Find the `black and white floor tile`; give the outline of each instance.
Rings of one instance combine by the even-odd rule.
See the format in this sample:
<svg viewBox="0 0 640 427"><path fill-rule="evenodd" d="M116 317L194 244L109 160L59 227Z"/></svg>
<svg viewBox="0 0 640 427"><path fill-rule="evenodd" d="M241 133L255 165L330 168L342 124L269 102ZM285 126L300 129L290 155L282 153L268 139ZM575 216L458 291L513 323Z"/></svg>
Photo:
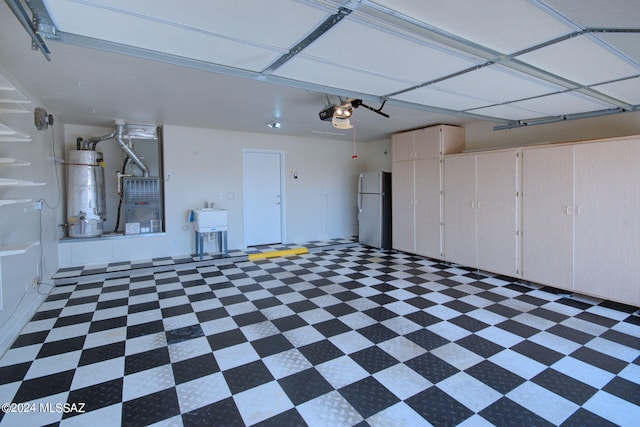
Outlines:
<svg viewBox="0 0 640 427"><path fill-rule="evenodd" d="M3 407L0 426L140 426L145 425L166 426L430 426L458 425L469 426L580 426L637 425L640 418L640 320L635 307L581 297L569 298L550 289L525 286L507 277L494 276L401 253L384 253L360 246L289 257L208 265L176 265L171 270L147 273L134 270L126 277L97 279L84 275L73 284L61 285L45 301L0 362L0 401L15 404Z"/></svg>
<svg viewBox="0 0 640 427"><path fill-rule="evenodd" d="M198 254L162 257L131 261L125 261L61 268L52 277L56 284L66 284L76 282L78 278L88 276L95 277L99 274L101 278L110 278L134 271L152 272L162 270L168 270L175 267L187 264L194 264L198 266L205 266L233 261L246 260L249 254L263 253L304 247L311 252L331 248L338 248L351 247L357 245L357 237L351 238L339 238L326 240L306 242L301 244L285 244L263 245L241 249L235 249L229 250L227 255L220 253L205 253L202 257Z"/></svg>

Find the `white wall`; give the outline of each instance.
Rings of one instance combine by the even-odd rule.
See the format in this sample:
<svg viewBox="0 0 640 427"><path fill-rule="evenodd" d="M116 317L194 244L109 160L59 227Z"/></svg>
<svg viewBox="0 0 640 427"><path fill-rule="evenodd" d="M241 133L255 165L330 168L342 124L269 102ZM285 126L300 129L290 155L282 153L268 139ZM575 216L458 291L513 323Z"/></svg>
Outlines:
<svg viewBox="0 0 640 427"><path fill-rule="evenodd" d="M319 138L301 138L280 135L276 133L262 134L171 126L165 126L163 130L165 218L166 231L163 235L129 236L113 239L64 241L59 244L61 266L75 266L85 264L98 264L122 260L137 260L163 256L191 254L195 250L193 229L187 218L188 210L203 207L205 201L214 202L216 207L229 210L230 218L228 241L230 250L244 247L243 221L242 152L244 148L283 151L285 163L284 199L285 211L285 243L295 243L332 238L349 237L357 233L355 196L358 173L367 170L390 170L389 140L358 144L358 159L352 159L353 143ZM97 146L104 154L107 165L106 177L108 186L114 172L121 167L121 154L113 142L105 141ZM77 136L88 137L108 134L111 129L67 125L65 139L73 150ZM220 250L211 242L205 242L205 251L214 252ZM299 179L288 179L288 171L296 172ZM108 222L113 221L113 212L107 212Z"/></svg>
<svg viewBox="0 0 640 427"><path fill-rule="evenodd" d="M57 242L59 235L60 213L56 207L65 198L62 193L64 174L62 167L58 166L59 187L56 182L56 170L54 161L49 159L54 154L54 143L57 157L62 157L63 126L59 122L45 131L39 131L35 128L33 120L33 108L38 107L46 107L31 95L26 88L20 86L15 78L0 66L0 73L6 78L32 102L24 106L28 113L0 115L0 122L31 135L32 142L0 142L0 157L17 158L31 163L31 166L0 168L0 177L26 180L46 183L46 186L14 188L6 187L0 189L0 199L30 199L34 201L42 199L46 202L43 211L36 210L34 202L0 206L0 245L30 241L40 241L40 245L32 248L23 254L0 257L0 288L2 304L0 311L0 354L9 346L22 327L30 318L43 298L32 285L33 278L40 277L42 282L49 283L52 275L58 268ZM48 285L42 285L41 292L50 289ZM55 110L49 108L49 112L55 116Z"/></svg>
<svg viewBox="0 0 640 427"><path fill-rule="evenodd" d="M475 122L465 126L466 140L466 150L474 150L501 147L527 145L541 143L567 142L636 135L640 134L640 111L624 113L578 120L566 121L542 125L529 126L505 130L494 131L493 127L500 124L484 122Z"/></svg>
<svg viewBox="0 0 640 427"><path fill-rule="evenodd" d="M357 175L364 169L364 163L361 159L352 160L352 146L342 141L316 138L298 138L272 134L261 134L168 126L164 126L164 166L165 176L172 175L165 184L166 224L167 234L172 238L173 254L183 254L193 249L193 232L186 221L187 210L202 207L205 201L214 201L216 207L229 210L230 221L228 234L229 248L242 248L244 240L243 229L242 150L246 148L276 150L284 152L285 170L298 173L298 179L285 178L284 202L285 206L286 229L285 243L351 236L357 232L355 198Z"/></svg>
<svg viewBox="0 0 640 427"><path fill-rule="evenodd" d="M392 164L391 141L391 137L381 140L357 144L357 152L359 159L362 159L366 171L382 171L391 172Z"/></svg>

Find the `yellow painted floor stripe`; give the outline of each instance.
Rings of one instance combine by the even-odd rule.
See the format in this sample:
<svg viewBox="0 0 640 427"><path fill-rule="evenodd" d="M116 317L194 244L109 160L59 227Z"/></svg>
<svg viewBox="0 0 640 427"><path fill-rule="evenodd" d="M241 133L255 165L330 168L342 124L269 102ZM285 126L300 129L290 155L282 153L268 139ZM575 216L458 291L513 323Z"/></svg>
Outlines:
<svg viewBox="0 0 640 427"><path fill-rule="evenodd" d="M293 255L304 254L308 253L308 249L305 247L298 248L283 250L268 252L248 254L248 260L253 260L265 258L275 257L279 257Z"/></svg>

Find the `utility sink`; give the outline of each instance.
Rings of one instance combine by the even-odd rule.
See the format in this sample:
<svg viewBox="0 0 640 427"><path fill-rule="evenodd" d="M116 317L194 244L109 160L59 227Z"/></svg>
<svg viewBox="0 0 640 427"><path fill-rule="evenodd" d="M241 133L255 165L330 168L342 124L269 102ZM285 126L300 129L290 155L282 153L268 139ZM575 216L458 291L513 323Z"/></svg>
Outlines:
<svg viewBox="0 0 640 427"><path fill-rule="evenodd" d="M194 226L196 231L200 233L207 233L212 232L227 231L228 223L228 211L224 209L203 208L205 209L198 209L194 210Z"/></svg>

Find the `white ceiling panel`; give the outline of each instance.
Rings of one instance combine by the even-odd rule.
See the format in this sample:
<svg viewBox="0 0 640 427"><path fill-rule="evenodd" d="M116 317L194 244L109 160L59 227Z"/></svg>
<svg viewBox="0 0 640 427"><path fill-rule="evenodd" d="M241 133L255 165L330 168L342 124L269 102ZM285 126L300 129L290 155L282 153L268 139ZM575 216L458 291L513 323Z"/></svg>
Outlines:
<svg viewBox="0 0 640 427"><path fill-rule="evenodd" d="M377 3L435 27L503 53L512 53L544 42L573 31L572 28L549 15L526 0L504 0L482 1L456 0L376 0Z"/></svg>
<svg viewBox="0 0 640 427"><path fill-rule="evenodd" d="M395 95L391 99L409 102L422 105L425 105L453 110L464 110L479 107L493 103L483 99L475 99L471 97L449 92L438 88L432 85Z"/></svg>
<svg viewBox="0 0 640 427"><path fill-rule="evenodd" d="M631 59L640 64L640 34L636 33L604 33L597 36L627 56ZM640 68L637 72L640 73Z"/></svg>
<svg viewBox="0 0 640 427"><path fill-rule="evenodd" d="M600 28L637 28L640 17L640 2L637 0L568 0L544 0L547 4L553 7L566 16L583 27Z"/></svg>
<svg viewBox="0 0 640 427"><path fill-rule="evenodd" d="M519 108L510 104L508 105L500 105L477 109L472 111L473 113L483 115L490 117L495 117L504 118L510 120L524 120L544 116L540 112Z"/></svg>
<svg viewBox="0 0 640 427"><path fill-rule="evenodd" d="M374 28L349 18L346 18L301 53L306 57L313 57L348 67L404 80L420 82L425 82L466 69L482 62L481 60L472 60L459 54L448 53L442 49L392 34L384 30Z"/></svg>
<svg viewBox="0 0 640 427"><path fill-rule="evenodd" d="M188 58L215 63L248 70L261 71L281 55L282 51L255 46L197 31L168 25L159 21L149 20L136 16L75 3L68 1L57 1L53 17L60 30L65 32L166 53ZM77 18L79 12L86 18L81 20Z"/></svg>
<svg viewBox="0 0 640 427"><path fill-rule="evenodd" d="M380 96L402 90L408 87L414 86L419 82L408 82L351 69L297 55L276 70L272 75L276 76L321 85L328 87Z"/></svg>
<svg viewBox="0 0 640 427"><path fill-rule="evenodd" d="M74 8L84 5L94 6L101 10L119 11L174 25L189 27L243 41L282 48L289 48L306 35L309 30L319 24L328 17L329 13L325 10L292 0L271 0L267 3L262 0L218 0L214 2L209 0L192 0L188 2L178 3L174 0L134 1L128 0L49 0L50 10L55 17L62 8L68 9L70 5ZM70 31L61 26L62 31ZM112 31L120 31L117 27ZM84 24L92 25L91 21Z"/></svg>
<svg viewBox="0 0 640 427"><path fill-rule="evenodd" d="M593 100L577 93L569 93L556 94L528 100L516 102L511 104L512 106L541 112L543 116L555 116L569 114L574 114L613 108L616 106Z"/></svg>
<svg viewBox="0 0 640 427"><path fill-rule="evenodd" d="M585 85L592 85L638 74L638 69L592 40L587 36L580 36L522 55L517 58L527 63L578 83Z"/></svg>
<svg viewBox="0 0 640 427"><path fill-rule="evenodd" d="M630 79L592 87L593 89L626 102L633 105L640 105L640 78Z"/></svg>
<svg viewBox="0 0 640 427"><path fill-rule="evenodd" d="M487 104L503 103L512 100L528 98L560 91L561 87L535 79L497 65L492 65L437 83L435 86L453 93L488 100Z"/></svg>

